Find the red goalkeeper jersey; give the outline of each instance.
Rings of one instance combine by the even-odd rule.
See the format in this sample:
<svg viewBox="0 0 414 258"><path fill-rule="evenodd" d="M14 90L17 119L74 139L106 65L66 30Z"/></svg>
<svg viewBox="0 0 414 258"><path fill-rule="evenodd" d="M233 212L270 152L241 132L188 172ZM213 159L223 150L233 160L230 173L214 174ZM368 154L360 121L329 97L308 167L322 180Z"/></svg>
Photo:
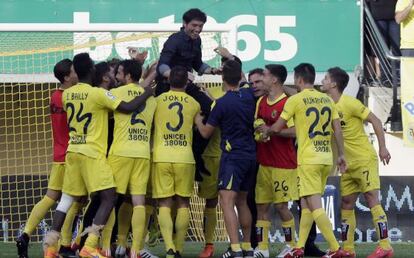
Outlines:
<svg viewBox="0 0 414 258"><path fill-rule="evenodd" d="M52 127L53 139L53 154L54 154L53 158L54 162L64 162L69 140L69 129L68 129L66 113L63 109L63 105L62 98L63 90L59 89L52 93L51 97L50 106L50 110Z"/></svg>
<svg viewBox="0 0 414 258"><path fill-rule="evenodd" d="M297 161L296 150L294 144L294 139L276 136L272 136L269 141L262 143L261 142L257 143L257 159L260 164L264 166L287 169L295 169L297 166ZM277 121L288 98L284 93L272 103L267 99L267 96L262 97L258 100L256 114L256 119L262 118L267 125L270 126Z"/></svg>

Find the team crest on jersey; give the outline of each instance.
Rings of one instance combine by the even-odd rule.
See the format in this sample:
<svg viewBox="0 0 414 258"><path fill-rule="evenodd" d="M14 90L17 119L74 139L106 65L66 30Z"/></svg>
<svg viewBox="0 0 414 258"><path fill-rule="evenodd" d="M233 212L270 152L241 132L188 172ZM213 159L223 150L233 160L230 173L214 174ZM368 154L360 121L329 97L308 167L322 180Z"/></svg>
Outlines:
<svg viewBox="0 0 414 258"><path fill-rule="evenodd" d="M105 93L108 98L112 100L115 100L116 97L109 91L105 91L107 92Z"/></svg>
<svg viewBox="0 0 414 258"><path fill-rule="evenodd" d="M277 116L277 111L275 110L273 110L271 114L271 117L274 118Z"/></svg>

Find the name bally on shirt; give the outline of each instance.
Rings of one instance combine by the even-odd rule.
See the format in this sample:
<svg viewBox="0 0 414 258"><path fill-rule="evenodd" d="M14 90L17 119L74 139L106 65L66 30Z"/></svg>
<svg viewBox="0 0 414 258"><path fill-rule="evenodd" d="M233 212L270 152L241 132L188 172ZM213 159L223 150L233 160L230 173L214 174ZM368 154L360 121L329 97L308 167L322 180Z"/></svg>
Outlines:
<svg viewBox="0 0 414 258"><path fill-rule="evenodd" d="M88 93L70 93L72 94L67 94L67 98L65 99L70 100L86 100L88 97Z"/></svg>

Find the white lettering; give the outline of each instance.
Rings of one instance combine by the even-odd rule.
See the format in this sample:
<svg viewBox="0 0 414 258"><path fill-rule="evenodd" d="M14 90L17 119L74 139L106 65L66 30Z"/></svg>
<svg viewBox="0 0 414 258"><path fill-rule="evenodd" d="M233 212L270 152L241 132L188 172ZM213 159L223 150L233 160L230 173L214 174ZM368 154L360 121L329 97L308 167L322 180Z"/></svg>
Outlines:
<svg viewBox="0 0 414 258"><path fill-rule="evenodd" d="M242 50L238 49L237 56L243 61L249 61L255 59L259 55L261 48L261 41L259 37L254 32L248 31L238 31L237 36L238 41L243 41L246 47ZM232 25L236 25L239 27L247 25L257 26L257 16L253 15L240 15L232 17L225 23Z"/></svg>
<svg viewBox="0 0 414 258"><path fill-rule="evenodd" d="M280 31L282 27L296 27L296 16L265 16L265 42L274 41L279 42L280 46L277 50L272 50L264 49L264 59L267 61L278 61L276 62L286 61L292 59L296 55L298 48L298 44L296 39L293 35L286 33ZM271 45L275 45L274 43Z"/></svg>

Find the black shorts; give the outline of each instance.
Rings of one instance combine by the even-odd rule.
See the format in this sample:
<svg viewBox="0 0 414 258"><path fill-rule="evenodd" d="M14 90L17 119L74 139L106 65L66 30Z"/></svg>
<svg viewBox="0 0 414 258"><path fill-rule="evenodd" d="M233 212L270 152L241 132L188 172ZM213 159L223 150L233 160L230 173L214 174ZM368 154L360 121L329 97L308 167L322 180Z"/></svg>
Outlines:
<svg viewBox="0 0 414 258"><path fill-rule="evenodd" d="M251 188L256 171L256 161L248 159L235 159L231 157L227 156L222 156L220 161L220 165L218 179L218 190L231 190L237 192L248 192Z"/></svg>

